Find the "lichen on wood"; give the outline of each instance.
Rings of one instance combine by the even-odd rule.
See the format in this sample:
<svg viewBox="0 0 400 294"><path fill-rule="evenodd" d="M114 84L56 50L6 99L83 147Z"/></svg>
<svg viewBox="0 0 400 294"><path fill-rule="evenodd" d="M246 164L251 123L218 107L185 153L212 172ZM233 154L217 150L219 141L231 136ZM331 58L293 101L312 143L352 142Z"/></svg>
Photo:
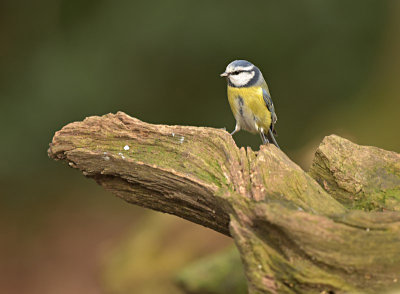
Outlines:
<svg viewBox="0 0 400 294"><path fill-rule="evenodd" d="M81 122L71 123L55 134L49 149L49 157L65 161L119 197L134 204L176 215L233 237L240 254L248 284L249 293L346 293L351 292L374 293L396 288L400 275L400 215L398 203L400 192L400 154L371 147L360 146L336 136L326 137L318 150L310 172L306 173L273 145L262 146L258 152L237 147L229 134L219 129L148 124L120 112L99 117L90 117Z"/></svg>

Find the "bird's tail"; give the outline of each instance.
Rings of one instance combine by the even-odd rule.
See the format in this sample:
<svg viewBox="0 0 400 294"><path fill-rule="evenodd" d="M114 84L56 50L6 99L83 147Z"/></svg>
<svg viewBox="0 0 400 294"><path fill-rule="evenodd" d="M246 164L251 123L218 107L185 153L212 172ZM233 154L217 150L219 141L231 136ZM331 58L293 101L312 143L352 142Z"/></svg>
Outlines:
<svg viewBox="0 0 400 294"><path fill-rule="evenodd" d="M267 137L269 141L273 143L279 150L280 148L275 138L273 133L269 127Z"/></svg>

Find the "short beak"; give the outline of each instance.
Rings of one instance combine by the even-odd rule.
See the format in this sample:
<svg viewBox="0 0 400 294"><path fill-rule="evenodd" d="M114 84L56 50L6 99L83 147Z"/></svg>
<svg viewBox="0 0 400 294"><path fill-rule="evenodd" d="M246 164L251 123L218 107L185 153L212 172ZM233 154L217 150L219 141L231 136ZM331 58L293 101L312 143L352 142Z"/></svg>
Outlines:
<svg viewBox="0 0 400 294"><path fill-rule="evenodd" d="M229 73L225 72L219 75L222 77L226 77L229 75L227 74Z"/></svg>

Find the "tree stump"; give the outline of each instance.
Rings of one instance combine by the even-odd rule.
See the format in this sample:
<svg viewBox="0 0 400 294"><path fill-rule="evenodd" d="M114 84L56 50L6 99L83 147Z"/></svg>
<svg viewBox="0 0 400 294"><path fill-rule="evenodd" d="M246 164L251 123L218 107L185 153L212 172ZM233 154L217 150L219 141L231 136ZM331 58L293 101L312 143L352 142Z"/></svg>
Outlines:
<svg viewBox="0 0 400 294"><path fill-rule="evenodd" d="M50 158L64 161L114 194L130 203L175 215L233 237L239 250L247 279L249 293L375 293L400 288L400 189L400 154L373 147L360 146L334 135L326 137L317 150L310 172L304 171L273 145L261 146L257 153L250 149L238 148L230 135L225 131L213 128L159 125L148 124L119 112L99 117L95 116L69 124L56 133L48 151Z"/></svg>

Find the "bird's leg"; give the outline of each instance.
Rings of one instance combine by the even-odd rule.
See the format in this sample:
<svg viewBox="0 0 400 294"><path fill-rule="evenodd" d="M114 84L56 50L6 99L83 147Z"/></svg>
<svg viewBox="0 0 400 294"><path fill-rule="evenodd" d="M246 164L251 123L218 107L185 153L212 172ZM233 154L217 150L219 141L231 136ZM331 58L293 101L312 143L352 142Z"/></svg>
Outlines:
<svg viewBox="0 0 400 294"><path fill-rule="evenodd" d="M240 127L238 123L237 122L234 130L234 131L230 133L231 136L240 130Z"/></svg>
<svg viewBox="0 0 400 294"><path fill-rule="evenodd" d="M266 137L264 133L264 131L262 127L260 130L260 136L263 143L264 144L268 144L269 142L269 141Z"/></svg>

